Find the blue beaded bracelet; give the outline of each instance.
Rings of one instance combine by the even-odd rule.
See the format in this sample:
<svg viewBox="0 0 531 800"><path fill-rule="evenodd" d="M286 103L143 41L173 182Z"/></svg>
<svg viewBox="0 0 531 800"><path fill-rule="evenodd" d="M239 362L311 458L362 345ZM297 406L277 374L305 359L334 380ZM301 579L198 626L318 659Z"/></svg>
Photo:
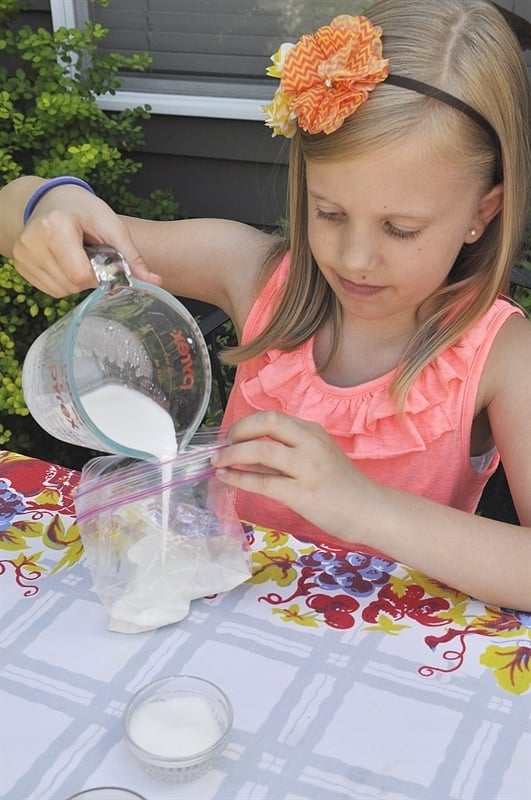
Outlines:
<svg viewBox="0 0 531 800"><path fill-rule="evenodd" d="M41 185L30 197L24 209L23 220L24 225L26 224L35 207L40 200L47 192L55 187L62 185L71 184L79 186L94 194L96 193L91 186L83 180L72 176L61 176L52 179Z"/></svg>

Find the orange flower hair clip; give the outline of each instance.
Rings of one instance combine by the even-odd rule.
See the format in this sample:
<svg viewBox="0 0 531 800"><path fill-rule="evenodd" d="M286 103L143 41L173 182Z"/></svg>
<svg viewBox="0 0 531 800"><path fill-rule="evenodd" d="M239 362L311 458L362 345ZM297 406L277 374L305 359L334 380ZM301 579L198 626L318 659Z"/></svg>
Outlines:
<svg viewBox="0 0 531 800"><path fill-rule="evenodd" d="M264 108L266 115L266 125L272 128L273 135L283 135L290 138L296 133L297 125L307 132L329 134L337 130L343 123L367 98L376 85L386 79L389 71L388 60L382 58L381 28L372 24L366 17L342 15L335 18L329 25L321 27L312 35L303 35L297 44L283 44L272 57L273 65L266 70L269 75L280 79L280 84L270 104Z"/></svg>

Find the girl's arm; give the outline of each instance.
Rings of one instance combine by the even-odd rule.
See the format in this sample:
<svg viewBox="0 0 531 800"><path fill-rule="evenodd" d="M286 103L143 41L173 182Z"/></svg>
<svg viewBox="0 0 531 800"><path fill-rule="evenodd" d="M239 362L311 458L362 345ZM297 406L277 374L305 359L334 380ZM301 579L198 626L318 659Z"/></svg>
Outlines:
<svg viewBox="0 0 531 800"><path fill-rule="evenodd" d="M489 603L531 611L531 374L531 326L527 320L513 317L502 327L490 354L480 389L479 407L486 406L522 526L516 526L480 517L374 482L359 471L318 425L291 418L276 412L262 412L237 422L230 430L232 445L216 454L215 466L222 468L218 476L228 484L263 494L285 503L314 524L347 541L360 541L450 586Z"/></svg>
<svg viewBox="0 0 531 800"><path fill-rule="evenodd" d="M160 283L160 279L152 276L142 262L125 225L104 202L77 185L67 184L55 187L43 195L35 207L26 226L23 225L23 213L28 200L37 188L47 181L31 175L13 181L0 190L0 251L5 257L13 258L18 271L33 285L52 296L59 297L93 287L97 282L81 244L108 242L121 250L134 268L137 277Z"/></svg>
<svg viewBox="0 0 531 800"><path fill-rule="evenodd" d="M161 284L172 293L204 300L220 306L233 317L236 325L240 327L254 298L256 278L272 242L271 237L246 225L226 220L190 220L167 222L149 221L116 215L106 203L79 186L67 184L55 187L41 197L25 227L22 221L24 208L30 196L45 181L29 176L15 180L0 191L0 250L6 257L13 257L18 270L27 280L41 290L58 297L95 286L94 274L82 247L83 243L109 243L122 252L137 278Z"/></svg>

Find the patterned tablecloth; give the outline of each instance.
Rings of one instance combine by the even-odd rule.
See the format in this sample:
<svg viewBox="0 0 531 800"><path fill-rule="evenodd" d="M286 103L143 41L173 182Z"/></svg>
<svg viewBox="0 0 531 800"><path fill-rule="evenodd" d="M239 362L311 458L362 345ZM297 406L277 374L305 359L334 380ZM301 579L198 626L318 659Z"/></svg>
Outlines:
<svg viewBox="0 0 531 800"><path fill-rule="evenodd" d="M151 633L127 635L107 631L107 615L93 590L74 515L73 495L79 474L50 464L5 452L0 453L0 719L0 796L5 800L64 800L81 789L103 785L126 786L153 800L442 800L524 800L531 797L531 615L486 605L446 588L399 564L362 553L322 548L280 532L249 527L254 573L252 580L224 595L195 601L186 620ZM151 680L173 673L197 674L218 683L230 696L235 710L234 732L226 750L209 774L188 785L167 785L147 776L128 753L122 739L121 714L132 693Z"/></svg>

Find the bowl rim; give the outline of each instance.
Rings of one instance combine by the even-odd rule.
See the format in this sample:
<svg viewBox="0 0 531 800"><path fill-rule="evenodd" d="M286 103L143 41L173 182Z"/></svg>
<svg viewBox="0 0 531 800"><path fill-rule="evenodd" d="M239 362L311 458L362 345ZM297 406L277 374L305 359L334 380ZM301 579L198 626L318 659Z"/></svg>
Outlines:
<svg viewBox="0 0 531 800"><path fill-rule="evenodd" d="M105 786L98 786L90 787L70 796L67 800L82 800L87 797L92 793L96 791L106 791L111 790L129 793L130 797L136 800L146 800L146 798L135 791L126 787L111 785L107 785Z"/></svg>
<svg viewBox="0 0 531 800"><path fill-rule="evenodd" d="M211 756L216 754L227 742L231 734L234 716L232 703L226 693L214 682L200 676L188 674L179 674L175 675L167 675L145 684L132 695L125 708L122 717L122 723L124 735L127 744L132 752L144 761L154 765L174 768L191 766L199 762L206 761ZM214 689L226 712L226 720L225 729L216 741L208 747L195 753L184 756L167 756L156 754L140 746L131 736L128 729L134 705L143 694L147 694L149 690L154 690L172 681L180 681L191 680L200 685L207 686ZM177 694L187 690L176 690ZM198 696L203 696L198 692Z"/></svg>

